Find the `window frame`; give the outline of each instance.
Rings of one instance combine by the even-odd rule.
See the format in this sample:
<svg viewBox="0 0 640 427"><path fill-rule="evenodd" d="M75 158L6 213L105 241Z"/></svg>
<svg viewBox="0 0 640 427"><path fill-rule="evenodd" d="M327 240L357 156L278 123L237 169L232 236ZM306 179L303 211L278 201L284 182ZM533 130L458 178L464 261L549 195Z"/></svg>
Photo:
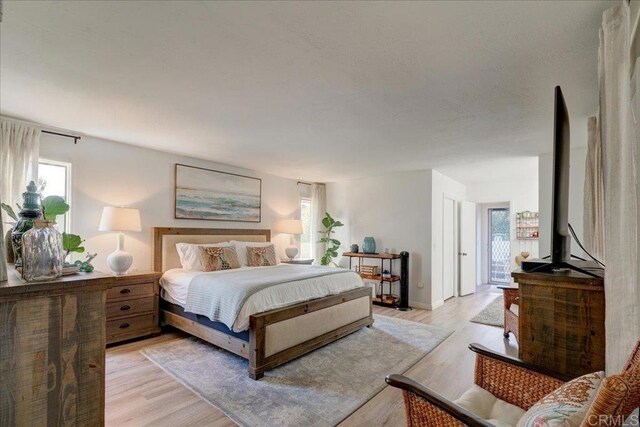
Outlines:
<svg viewBox="0 0 640 427"><path fill-rule="evenodd" d="M38 181L40 177L40 165L43 164L52 166L63 167L65 168L65 191L66 195L65 199L66 203L70 205L69 211L65 214L64 231L70 234L71 226L72 198L72 176L73 178L72 169L73 165L69 162L54 160L42 157L38 158Z"/></svg>

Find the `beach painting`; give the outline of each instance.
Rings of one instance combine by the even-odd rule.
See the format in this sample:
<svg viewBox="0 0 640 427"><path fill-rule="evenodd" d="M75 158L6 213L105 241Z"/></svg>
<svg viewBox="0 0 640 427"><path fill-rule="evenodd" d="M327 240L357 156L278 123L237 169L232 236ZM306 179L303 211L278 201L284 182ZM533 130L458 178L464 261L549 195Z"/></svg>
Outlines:
<svg viewBox="0 0 640 427"><path fill-rule="evenodd" d="M175 166L175 219L181 219L256 222L261 222L261 179L179 164Z"/></svg>

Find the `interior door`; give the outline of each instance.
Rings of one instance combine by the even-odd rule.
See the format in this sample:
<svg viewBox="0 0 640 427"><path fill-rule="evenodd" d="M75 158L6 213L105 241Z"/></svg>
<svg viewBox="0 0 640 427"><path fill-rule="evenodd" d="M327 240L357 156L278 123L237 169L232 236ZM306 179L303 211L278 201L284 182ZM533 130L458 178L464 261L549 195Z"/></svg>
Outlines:
<svg viewBox="0 0 640 427"><path fill-rule="evenodd" d="M443 276L443 299L445 300L454 296L457 286L456 275L457 253L456 218L456 201L452 199L445 197L443 201Z"/></svg>
<svg viewBox="0 0 640 427"><path fill-rule="evenodd" d="M459 218L459 248L458 252L459 258L459 275L460 279L459 286L459 296L475 293L476 289L477 275L476 238L476 204L472 202L460 201Z"/></svg>

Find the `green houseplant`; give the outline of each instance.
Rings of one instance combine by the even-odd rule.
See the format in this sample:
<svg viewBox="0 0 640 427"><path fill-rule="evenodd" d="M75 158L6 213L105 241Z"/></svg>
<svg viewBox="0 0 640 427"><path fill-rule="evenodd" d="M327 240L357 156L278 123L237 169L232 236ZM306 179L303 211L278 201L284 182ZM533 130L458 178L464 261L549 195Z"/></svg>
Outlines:
<svg viewBox="0 0 640 427"><path fill-rule="evenodd" d="M320 261L322 265L326 266L332 264L337 267L337 264L332 260L338 256L338 250L341 244L339 240L332 238L335 228L343 226L343 223L334 219L327 211L322 221L323 228L325 229L318 232L324 236L317 242L326 244L326 250Z"/></svg>
<svg viewBox="0 0 640 427"><path fill-rule="evenodd" d="M42 200L43 212L44 219L56 224L57 216L66 214L70 207L61 196L48 196ZM83 241L80 236L64 232L62 233L63 249L65 252L65 260L71 252L82 253L86 250L82 245Z"/></svg>

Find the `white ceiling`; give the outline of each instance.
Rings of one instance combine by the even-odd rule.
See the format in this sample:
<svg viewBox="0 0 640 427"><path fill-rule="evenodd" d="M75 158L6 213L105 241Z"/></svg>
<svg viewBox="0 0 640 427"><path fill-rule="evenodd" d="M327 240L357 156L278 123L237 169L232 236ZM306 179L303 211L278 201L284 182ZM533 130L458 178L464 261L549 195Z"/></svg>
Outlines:
<svg viewBox="0 0 640 427"><path fill-rule="evenodd" d="M277 2L152 2L148 1L6 2L1 30L0 113L117 141L204 158L294 178L327 181L398 171L477 164L493 159L531 156L551 150L553 86L561 84L570 110L573 128L579 131L597 108L597 49L601 11L616 3L599 1L565 2Z"/></svg>

